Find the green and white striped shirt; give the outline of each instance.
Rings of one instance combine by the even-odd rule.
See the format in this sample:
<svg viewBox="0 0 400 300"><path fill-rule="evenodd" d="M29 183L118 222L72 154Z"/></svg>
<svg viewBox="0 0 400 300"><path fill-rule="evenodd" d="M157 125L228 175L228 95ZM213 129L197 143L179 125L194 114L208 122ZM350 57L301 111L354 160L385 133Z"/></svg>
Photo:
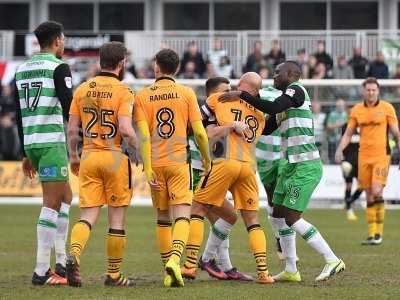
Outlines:
<svg viewBox="0 0 400 300"><path fill-rule="evenodd" d="M283 112L276 115L277 121L282 138L282 148L289 163L297 163L306 161L315 160L320 158L319 152L315 144L314 130L313 125L313 119L311 109L311 101L307 91L298 81L289 85L285 92L285 93L292 97L295 92L294 86L301 88L305 96L305 101L301 106L296 108L292 107Z"/></svg>
<svg viewBox="0 0 400 300"><path fill-rule="evenodd" d="M283 155L281 147L281 138L279 130L275 130L272 134L268 135L261 135L256 146L256 156L257 160L275 161L283 158ZM260 98L265 101L273 101L282 94L282 92L272 87L268 87L259 91Z"/></svg>
<svg viewBox="0 0 400 300"><path fill-rule="evenodd" d="M21 111L21 116L24 139L24 149L49 147L61 143L65 144L66 140L63 117L63 112L61 104L56 92L54 74L57 67L64 63L53 55L48 53L38 53L18 67L16 74L16 84L18 91L19 102ZM72 86L70 77L65 77L66 84L70 89Z"/></svg>
<svg viewBox="0 0 400 300"><path fill-rule="evenodd" d="M201 154L198 148L193 135L192 135L190 136L189 137L189 145L190 151L191 165L193 169L199 170L203 170L203 164L201 158Z"/></svg>

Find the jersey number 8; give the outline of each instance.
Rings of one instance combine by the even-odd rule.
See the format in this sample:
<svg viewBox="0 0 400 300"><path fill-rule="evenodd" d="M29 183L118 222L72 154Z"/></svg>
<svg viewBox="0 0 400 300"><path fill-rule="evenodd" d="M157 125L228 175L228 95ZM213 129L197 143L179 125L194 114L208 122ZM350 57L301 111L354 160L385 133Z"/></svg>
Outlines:
<svg viewBox="0 0 400 300"><path fill-rule="evenodd" d="M174 114L172 110L168 108L162 108L157 112L156 117L158 122L157 127L157 131L159 136L163 139L167 139L171 137L175 131L175 126L173 122L174 116Z"/></svg>
<svg viewBox="0 0 400 300"><path fill-rule="evenodd" d="M255 141L256 137L256 131L258 130L259 126L259 124L255 116L251 115L249 115L245 117L244 121L248 126L250 130L251 134L249 137L246 133L246 141L249 143L251 143ZM241 121L242 119L242 111L238 109L231 109L231 112L235 115L234 119L236 120L234 121Z"/></svg>

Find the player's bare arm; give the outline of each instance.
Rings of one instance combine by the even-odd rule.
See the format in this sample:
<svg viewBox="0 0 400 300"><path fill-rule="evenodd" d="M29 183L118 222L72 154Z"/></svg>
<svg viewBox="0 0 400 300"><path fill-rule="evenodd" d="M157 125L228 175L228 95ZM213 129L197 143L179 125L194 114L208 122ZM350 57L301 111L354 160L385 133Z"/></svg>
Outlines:
<svg viewBox="0 0 400 300"><path fill-rule="evenodd" d="M133 148L135 151L138 147L138 144L137 137L133 128L132 123L132 119L129 117L123 116L119 116L121 117L118 117L119 126L119 130L121 135L128 143L129 147Z"/></svg>
<svg viewBox="0 0 400 300"><path fill-rule="evenodd" d="M79 130L81 123L81 121L80 116L76 115L70 115L67 132L68 140L68 148L70 156L70 161L71 171L74 175L78 176L79 174L79 170L80 160L77 147L79 138Z"/></svg>

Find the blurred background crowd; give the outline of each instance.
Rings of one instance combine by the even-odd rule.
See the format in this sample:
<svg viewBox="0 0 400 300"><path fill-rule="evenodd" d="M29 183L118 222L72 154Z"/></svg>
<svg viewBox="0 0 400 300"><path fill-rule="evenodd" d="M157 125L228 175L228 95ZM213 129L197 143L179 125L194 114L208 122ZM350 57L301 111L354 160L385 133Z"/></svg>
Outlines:
<svg viewBox="0 0 400 300"><path fill-rule="evenodd" d="M296 60L301 67L303 74L303 79L361 79L371 76L380 79L400 79L400 63L395 69L394 74L390 74L388 66L382 53L378 52L375 59L369 60L362 55L362 48L354 48L352 57L339 56L334 59L326 50L325 41L319 41L314 53L307 53L304 48L298 50ZM314 117L315 132L317 141L324 163L334 163L334 154L341 135L342 126L347 122L350 106L361 98L358 90L338 86L326 88L320 92L316 98L327 98L331 100L322 102L318 99L314 99L312 106ZM205 79L216 76L222 76L233 79L239 78L241 74L235 74L231 61L220 40L215 39L210 50L206 53L201 53L195 41L189 42L181 58L181 66L177 77L181 79ZM17 160L21 157L15 120L14 82L1 84L0 95L0 160ZM279 40L273 40L270 45L264 45L260 40L254 43L252 52L248 55L242 68L242 73L251 71L259 73L263 79L272 79L273 73L276 66L287 59L286 54L281 50ZM147 62L144 67L137 68L129 55L124 81L129 84L135 86L135 79L150 79L154 78L152 61ZM80 73L76 62L72 59L66 61L70 64L74 87L99 73L99 65L95 62L87 64L85 70ZM195 90L200 94L200 98L204 95L204 91ZM270 49L264 52L263 49ZM311 94L315 95L311 89Z"/></svg>

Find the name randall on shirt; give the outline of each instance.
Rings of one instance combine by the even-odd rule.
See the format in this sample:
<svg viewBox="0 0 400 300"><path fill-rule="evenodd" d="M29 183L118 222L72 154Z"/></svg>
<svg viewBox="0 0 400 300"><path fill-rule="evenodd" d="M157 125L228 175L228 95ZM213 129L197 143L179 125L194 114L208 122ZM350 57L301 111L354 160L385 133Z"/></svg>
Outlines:
<svg viewBox="0 0 400 300"><path fill-rule="evenodd" d="M156 95L150 95L149 98L150 96L149 100L151 101L168 100L175 99L179 99L178 93L174 92L170 93L168 93Z"/></svg>

